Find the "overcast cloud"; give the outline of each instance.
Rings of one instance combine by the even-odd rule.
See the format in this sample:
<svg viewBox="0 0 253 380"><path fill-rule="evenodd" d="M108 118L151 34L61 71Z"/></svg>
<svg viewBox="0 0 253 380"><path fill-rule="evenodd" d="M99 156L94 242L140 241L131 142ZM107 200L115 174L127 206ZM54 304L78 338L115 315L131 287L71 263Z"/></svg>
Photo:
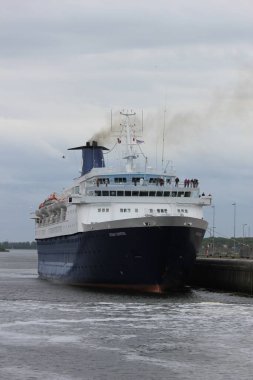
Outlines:
<svg viewBox="0 0 253 380"><path fill-rule="evenodd" d="M237 203L236 234L242 236L242 225L247 223L247 234L253 234L252 178L253 160L253 1L218 0L211 1L195 0L180 0L176 2L139 0L135 1L103 0L2 0L0 18L0 193L2 202L0 208L0 241L34 240L34 227L29 214L48 195L54 191L60 192L76 177L81 166L80 152L67 152L67 148L80 145L96 133L110 125L110 109L116 114L123 108L131 108L140 113L144 109L144 124L145 152L151 156L150 161L154 166L161 161L161 146L164 117L166 122L165 141L165 160L172 159L180 177L199 177L202 190L213 194L216 218L215 223L217 234L233 236L233 202ZM205 211L212 228L213 208Z"/></svg>

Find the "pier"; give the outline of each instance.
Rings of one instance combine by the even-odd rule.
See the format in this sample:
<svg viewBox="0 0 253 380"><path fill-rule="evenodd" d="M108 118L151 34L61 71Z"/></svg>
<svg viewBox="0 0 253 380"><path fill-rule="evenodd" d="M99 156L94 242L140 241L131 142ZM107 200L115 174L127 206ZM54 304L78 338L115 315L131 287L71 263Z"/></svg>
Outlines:
<svg viewBox="0 0 253 380"><path fill-rule="evenodd" d="M207 258L199 257L196 259L196 263L190 285L212 289L216 289L244 293L251 295L253 295L253 259L241 258L218 258L209 257Z"/></svg>

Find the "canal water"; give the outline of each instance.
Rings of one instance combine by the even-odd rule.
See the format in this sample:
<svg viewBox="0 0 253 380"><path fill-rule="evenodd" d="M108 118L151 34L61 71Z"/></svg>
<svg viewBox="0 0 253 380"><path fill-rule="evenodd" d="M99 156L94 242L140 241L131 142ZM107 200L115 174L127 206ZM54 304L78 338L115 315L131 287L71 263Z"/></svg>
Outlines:
<svg viewBox="0 0 253 380"><path fill-rule="evenodd" d="M7 253L0 253L0 380L42 379L55 380L92 380L159 379L239 380L252 379L253 367L253 298L229 293L208 291L204 289L188 289L184 292L162 296L93 291L82 288L54 284L38 279L36 251L14 250Z"/></svg>

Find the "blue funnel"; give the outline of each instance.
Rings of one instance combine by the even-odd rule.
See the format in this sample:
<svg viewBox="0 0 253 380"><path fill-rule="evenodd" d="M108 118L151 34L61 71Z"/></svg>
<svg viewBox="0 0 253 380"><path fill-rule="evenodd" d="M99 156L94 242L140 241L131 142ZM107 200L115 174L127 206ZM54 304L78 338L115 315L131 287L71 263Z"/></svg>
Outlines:
<svg viewBox="0 0 253 380"><path fill-rule="evenodd" d="M105 167L104 159L103 150L108 150L108 149L102 146L98 146L96 141L93 141L92 144L88 141L85 146L83 146L67 149L70 150L82 150L82 156L83 160L82 171L81 175L83 175L87 173L93 168L98 168Z"/></svg>

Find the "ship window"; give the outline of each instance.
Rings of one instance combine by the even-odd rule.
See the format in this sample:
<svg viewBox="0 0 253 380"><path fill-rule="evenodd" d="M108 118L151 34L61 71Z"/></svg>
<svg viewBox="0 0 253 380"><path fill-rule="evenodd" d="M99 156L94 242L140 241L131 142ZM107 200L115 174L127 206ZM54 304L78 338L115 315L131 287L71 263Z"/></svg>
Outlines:
<svg viewBox="0 0 253 380"><path fill-rule="evenodd" d="M131 191L125 191L125 196L131 196Z"/></svg>
<svg viewBox="0 0 253 380"><path fill-rule="evenodd" d="M106 212L109 212L109 208L106 208Z"/></svg>
<svg viewBox="0 0 253 380"><path fill-rule="evenodd" d="M121 178L116 177L115 179L114 177L114 182L117 183L126 183L127 181L125 177L121 177Z"/></svg>
<svg viewBox="0 0 253 380"><path fill-rule="evenodd" d="M150 178L149 181L149 183L158 183L158 178Z"/></svg>
<svg viewBox="0 0 253 380"><path fill-rule="evenodd" d="M141 177L132 177L132 181L134 184L140 182Z"/></svg>
<svg viewBox="0 0 253 380"><path fill-rule="evenodd" d="M153 213L153 209L149 209L149 212L152 213Z"/></svg>
<svg viewBox="0 0 253 380"><path fill-rule="evenodd" d="M120 211L121 212L125 211L121 208Z"/></svg>
<svg viewBox="0 0 253 380"><path fill-rule="evenodd" d="M178 210L176 211L180 213L180 209L176 209Z"/></svg>
<svg viewBox="0 0 253 380"><path fill-rule="evenodd" d="M124 196L124 191L117 191L117 196Z"/></svg>
<svg viewBox="0 0 253 380"><path fill-rule="evenodd" d="M156 194L156 196L163 196L163 192L161 191L157 191Z"/></svg>
<svg viewBox="0 0 253 380"><path fill-rule="evenodd" d="M156 192L154 191L150 191L149 194L149 196L155 196L156 194Z"/></svg>
<svg viewBox="0 0 253 380"><path fill-rule="evenodd" d="M189 210L185 209L185 213L188 213L188 211Z"/></svg>
<svg viewBox="0 0 253 380"><path fill-rule="evenodd" d="M138 213L138 209L135 209L135 212Z"/></svg>
<svg viewBox="0 0 253 380"><path fill-rule="evenodd" d="M166 182L169 184L171 184L171 179L169 178L165 180L167 181Z"/></svg>
<svg viewBox="0 0 253 380"><path fill-rule="evenodd" d="M184 196L184 192L178 192L178 197L183 197Z"/></svg>
<svg viewBox="0 0 253 380"><path fill-rule="evenodd" d="M170 196L170 192L169 191L165 191L164 194L165 197L169 197Z"/></svg>
<svg viewBox="0 0 253 380"><path fill-rule="evenodd" d="M97 190L95 192L95 196L101 196L101 191Z"/></svg>
<svg viewBox="0 0 253 380"><path fill-rule="evenodd" d="M101 212L101 208L98 208L98 212Z"/></svg>
<svg viewBox="0 0 253 380"><path fill-rule="evenodd" d="M160 209L157 209L157 212L160 213Z"/></svg>
<svg viewBox="0 0 253 380"><path fill-rule="evenodd" d="M109 191L102 191L102 195L105 196L109 196Z"/></svg>
<svg viewBox="0 0 253 380"><path fill-rule="evenodd" d="M146 191L140 191L140 196L148 196L148 192Z"/></svg>
<svg viewBox="0 0 253 380"><path fill-rule="evenodd" d="M138 196L139 194L139 192L137 191L133 191L132 194L132 196Z"/></svg>
<svg viewBox="0 0 253 380"><path fill-rule="evenodd" d="M176 197L177 196L177 192L173 191L175 192L172 192L172 197Z"/></svg>
<svg viewBox="0 0 253 380"><path fill-rule="evenodd" d="M185 192L185 196L184 194L185 197L190 197L191 196L191 192Z"/></svg>
<svg viewBox="0 0 253 380"><path fill-rule="evenodd" d="M97 178L97 183L102 184L106 184L106 186L109 182L110 184L109 178Z"/></svg>
<svg viewBox="0 0 253 380"><path fill-rule="evenodd" d="M116 196L116 191L110 191L110 196Z"/></svg>
<svg viewBox="0 0 253 380"><path fill-rule="evenodd" d="M105 208L102 208L102 212L105 212Z"/></svg>

